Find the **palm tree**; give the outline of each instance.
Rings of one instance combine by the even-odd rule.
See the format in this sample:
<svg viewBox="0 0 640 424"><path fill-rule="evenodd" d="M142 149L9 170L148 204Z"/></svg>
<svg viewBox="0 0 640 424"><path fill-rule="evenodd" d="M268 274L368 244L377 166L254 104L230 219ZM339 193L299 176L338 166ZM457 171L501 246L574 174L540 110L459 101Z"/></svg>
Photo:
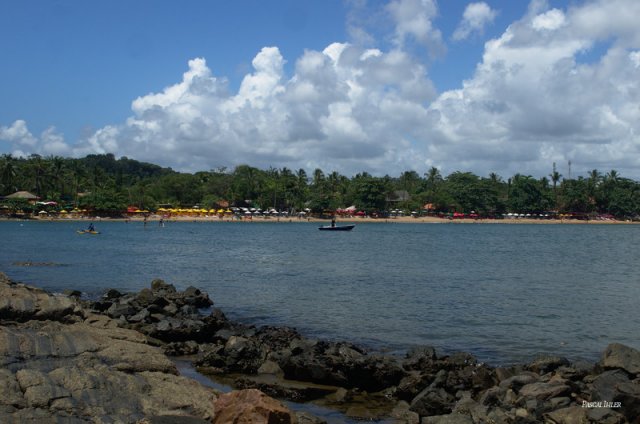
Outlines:
<svg viewBox="0 0 640 424"><path fill-rule="evenodd" d="M605 177L605 180L609 182L614 184L617 183L620 177L618 172L617 171L612 169L612 170L607 173Z"/></svg>
<svg viewBox="0 0 640 424"><path fill-rule="evenodd" d="M306 171L301 168L295 173L295 206L301 209L306 201L307 192L308 188L308 177Z"/></svg>
<svg viewBox="0 0 640 424"><path fill-rule="evenodd" d="M2 156L1 170L0 173L0 183L2 184L3 190L9 192L16 191L15 181L17 174L16 169L14 165L14 159L11 154L5 155Z"/></svg>
<svg viewBox="0 0 640 424"><path fill-rule="evenodd" d="M559 173L556 168L556 164L554 161L553 166L553 170L551 174L549 174L549 177L550 175L553 186L554 196L555 200L554 200L556 211L558 207L558 205L557 183L561 180L562 174Z"/></svg>
<svg viewBox="0 0 640 424"><path fill-rule="evenodd" d="M589 199L592 204L596 204L596 191L601 182L602 178L601 173L597 169L593 169L593 170L589 172L589 178L587 183L588 193Z"/></svg>

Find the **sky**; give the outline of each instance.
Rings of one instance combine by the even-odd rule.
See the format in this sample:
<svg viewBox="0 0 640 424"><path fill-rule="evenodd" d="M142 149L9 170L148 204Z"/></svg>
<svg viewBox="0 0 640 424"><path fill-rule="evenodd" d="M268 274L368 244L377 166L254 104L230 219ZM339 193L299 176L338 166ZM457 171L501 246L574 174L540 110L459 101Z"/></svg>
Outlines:
<svg viewBox="0 0 640 424"><path fill-rule="evenodd" d="M0 154L78 157L106 152L189 172L249 165L260 168L319 169L351 176L361 172L394 176L410 170L423 174L435 166L445 176L454 171L468 171L484 177L494 172L505 179L517 173L539 177L550 175L554 162L563 177L586 176L593 168L605 173L615 168L623 177L640 178L640 0L490 0L474 2L458 0L279 0L189 1L147 0L113 0L106 2L79 0L5 0L0 3Z"/></svg>

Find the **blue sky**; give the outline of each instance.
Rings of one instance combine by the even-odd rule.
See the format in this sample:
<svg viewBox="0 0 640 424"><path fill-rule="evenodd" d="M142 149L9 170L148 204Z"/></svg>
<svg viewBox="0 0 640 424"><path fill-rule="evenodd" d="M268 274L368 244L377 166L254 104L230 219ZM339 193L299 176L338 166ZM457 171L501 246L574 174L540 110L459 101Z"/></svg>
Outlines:
<svg viewBox="0 0 640 424"><path fill-rule="evenodd" d="M214 2L206 1L7 1L0 4L0 153L76 156L107 152L190 171L247 163L254 166L336 170L348 175L363 171L393 175L411 169L422 173L434 165L446 174L460 169L484 175L495 171L506 178L517 172L539 176L547 175L556 161L561 173L571 159L574 176L595 169L616 169L628 177L639 178L640 31L632 18L640 15L640 3L634 0L532 1L389 0L253 1Z"/></svg>

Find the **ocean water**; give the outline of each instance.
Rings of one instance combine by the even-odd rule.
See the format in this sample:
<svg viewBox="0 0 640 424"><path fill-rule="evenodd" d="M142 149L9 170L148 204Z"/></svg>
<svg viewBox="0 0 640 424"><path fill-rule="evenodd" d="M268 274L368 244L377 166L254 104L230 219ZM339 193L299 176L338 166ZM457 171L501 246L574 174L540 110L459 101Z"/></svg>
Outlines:
<svg viewBox="0 0 640 424"><path fill-rule="evenodd" d="M115 222L96 222L100 235L76 234L76 230L87 223L0 221L0 269L14 279L53 291L76 289L95 297L110 288L133 292L148 286L153 278L161 278L182 290L191 284L208 292L215 304L231 318L258 325L289 325L310 337L353 341L378 351L401 353L413 345L433 345L442 352L466 351L493 365L528 361L543 353L558 354L573 359L596 360L609 342L621 342L640 349L640 317L637 307L640 291L639 243L640 226L630 225L423 224L359 223L353 232L320 232L316 224L304 222L231 223L227 222L150 224ZM56 266L20 266L17 262L52 263Z"/></svg>

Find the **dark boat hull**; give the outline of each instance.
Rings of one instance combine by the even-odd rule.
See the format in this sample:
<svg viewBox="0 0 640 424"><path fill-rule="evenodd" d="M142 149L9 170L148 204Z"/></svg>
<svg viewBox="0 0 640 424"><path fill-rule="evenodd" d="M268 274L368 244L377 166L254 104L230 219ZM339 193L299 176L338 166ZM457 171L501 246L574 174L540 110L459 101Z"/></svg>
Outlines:
<svg viewBox="0 0 640 424"><path fill-rule="evenodd" d="M355 226L355 224L351 225L335 226L323 226L319 227L319 230L324 231L351 231Z"/></svg>

